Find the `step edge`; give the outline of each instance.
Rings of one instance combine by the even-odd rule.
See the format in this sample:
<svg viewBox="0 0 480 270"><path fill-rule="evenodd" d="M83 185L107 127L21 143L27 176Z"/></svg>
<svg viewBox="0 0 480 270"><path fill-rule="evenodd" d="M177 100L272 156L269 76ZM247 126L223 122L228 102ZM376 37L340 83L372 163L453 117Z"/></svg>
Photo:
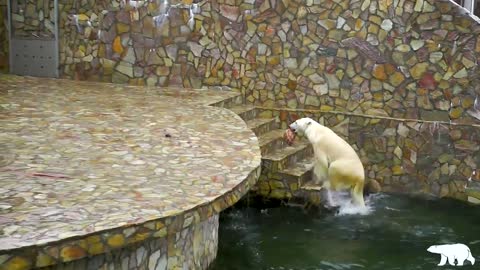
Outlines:
<svg viewBox="0 0 480 270"><path fill-rule="evenodd" d="M281 148L277 149L273 152L266 155L261 158L264 159L275 161L280 161L303 150L312 146L308 144L310 143L305 143L303 144L297 148L294 149L296 150L292 152L283 156L279 159L273 159L268 156L278 151L282 151L283 150L287 148Z"/></svg>
<svg viewBox="0 0 480 270"><path fill-rule="evenodd" d="M268 123L272 121L275 121L275 118L256 118L252 119L245 121L247 125L247 126L251 128L256 127L260 125ZM252 126L250 125L259 119L264 120L263 122L258 121L261 122L255 126Z"/></svg>

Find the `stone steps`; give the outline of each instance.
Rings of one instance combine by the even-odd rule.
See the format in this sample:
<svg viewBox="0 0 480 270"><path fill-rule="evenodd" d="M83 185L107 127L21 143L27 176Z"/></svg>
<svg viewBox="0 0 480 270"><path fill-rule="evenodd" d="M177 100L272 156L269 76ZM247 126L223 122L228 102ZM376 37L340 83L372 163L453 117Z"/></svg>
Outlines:
<svg viewBox="0 0 480 270"><path fill-rule="evenodd" d="M313 183L313 181L309 181L305 183L304 183L299 189L293 192L293 196L308 204L308 205L319 206L323 205L325 199L324 198L323 188L318 185Z"/></svg>
<svg viewBox="0 0 480 270"><path fill-rule="evenodd" d="M297 141L291 146L287 146L277 149L270 153L265 154L262 158L262 164L263 168L268 170L271 172L277 172L285 169L289 166L304 158L313 154L313 149L308 141Z"/></svg>
<svg viewBox="0 0 480 270"><path fill-rule="evenodd" d="M244 105L238 104L240 105L234 105L228 108L230 110L241 117L244 121L252 120L253 119L257 117L258 111L256 107L252 105Z"/></svg>
<svg viewBox="0 0 480 270"><path fill-rule="evenodd" d="M253 192L268 198L283 199L289 200L295 199L315 205L321 205L323 202L323 191L321 187L313 183L313 169L314 163L313 148L306 138L298 135L293 145L288 145L284 138L285 130L278 128L278 124L274 118L263 118L256 107L251 105L245 105L229 102L229 109L238 115L246 122L248 127L255 133L258 138L260 148L262 156L262 171L256 186L252 188ZM470 194L475 194L478 198L472 195L468 196L470 201L480 204L480 191L469 188ZM370 184L366 183L366 188L370 192L376 193L380 190L378 182L373 187L371 183L375 179L370 179ZM236 100L235 97L231 100Z"/></svg>
<svg viewBox="0 0 480 270"><path fill-rule="evenodd" d="M273 152L276 149L281 148L287 145L283 137L284 135L284 131L280 129L276 129L265 133L258 137L260 147L262 156L266 155L265 154Z"/></svg>
<svg viewBox="0 0 480 270"><path fill-rule="evenodd" d="M314 157L310 155L298 161L285 169L278 172L279 176L286 181L290 183L297 183L298 187L303 187L307 183L312 180L313 174Z"/></svg>
<svg viewBox="0 0 480 270"><path fill-rule="evenodd" d="M313 181L309 181L305 183L304 183L300 189L300 190L309 191L321 191L323 188L317 184L316 185Z"/></svg>
<svg viewBox="0 0 480 270"><path fill-rule="evenodd" d="M474 180L475 181L470 181L472 180L468 181L466 187L465 186L465 191L467 196L467 200L471 203L476 204L480 204L480 183Z"/></svg>
<svg viewBox="0 0 480 270"><path fill-rule="evenodd" d="M275 120L275 118L257 118L250 120L246 121L247 126L254 132L257 137L261 136L261 135L266 133L275 129L277 129L277 124Z"/></svg>
<svg viewBox="0 0 480 270"><path fill-rule="evenodd" d="M228 98L224 100L210 104L210 106L225 108L229 108L238 105L242 105L243 101L243 98L241 94L239 94L235 96L234 97Z"/></svg>
<svg viewBox="0 0 480 270"><path fill-rule="evenodd" d="M228 109L240 116L246 123L249 128L255 133L258 138L262 156L262 173L258 183L254 190L260 191L260 195L275 198L285 199L296 197L310 202L316 204L320 204L320 192L321 188L311 182L313 173L312 170L314 161L312 145L305 138L297 137L293 145L288 145L284 138L284 130L278 128L278 124L274 118L262 118L255 106L240 104L231 101L224 103Z"/></svg>

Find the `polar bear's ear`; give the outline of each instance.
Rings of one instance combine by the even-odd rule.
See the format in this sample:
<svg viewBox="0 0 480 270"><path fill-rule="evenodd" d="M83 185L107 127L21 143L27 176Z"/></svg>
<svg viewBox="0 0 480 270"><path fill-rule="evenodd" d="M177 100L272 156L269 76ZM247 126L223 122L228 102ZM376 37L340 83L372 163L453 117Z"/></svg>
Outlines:
<svg viewBox="0 0 480 270"><path fill-rule="evenodd" d="M309 121L307 122L307 126L308 126L313 122Z"/></svg>

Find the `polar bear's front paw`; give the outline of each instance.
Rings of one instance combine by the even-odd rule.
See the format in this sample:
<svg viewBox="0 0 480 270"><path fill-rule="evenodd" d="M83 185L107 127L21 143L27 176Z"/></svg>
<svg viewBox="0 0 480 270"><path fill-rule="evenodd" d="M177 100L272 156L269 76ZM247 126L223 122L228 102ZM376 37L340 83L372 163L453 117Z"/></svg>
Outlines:
<svg viewBox="0 0 480 270"><path fill-rule="evenodd" d="M447 256L448 260L448 262L451 266L455 266L456 265L455 262L456 258L453 256Z"/></svg>
<svg viewBox="0 0 480 270"><path fill-rule="evenodd" d="M441 254L441 259L438 265L436 266L443 266L445 265L447 261L447 257L445 255Z"/></svg>

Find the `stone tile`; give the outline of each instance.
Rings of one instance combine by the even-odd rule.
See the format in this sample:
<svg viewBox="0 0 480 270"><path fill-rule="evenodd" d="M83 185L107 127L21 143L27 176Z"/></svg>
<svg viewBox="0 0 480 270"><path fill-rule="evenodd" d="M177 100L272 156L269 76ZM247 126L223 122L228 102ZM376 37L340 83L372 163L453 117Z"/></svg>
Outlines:
<svg viewBox="0 0 480 270"><path fill-rule="evenodd" d="M260 151L257 138L241 119L230 111L222 108L206 106L213 103L224 104L238 100L236 92L208 90L191 90L179 88L149 88L101 83L22 77L2 75L0 79L0 102L3 108L0 130L0 169L1 195L0 222L7 222L8 226L3 226L0 238L0 252L4 254L15 253L20 249L30 254L38 252L38 257L14 257L5 263L19 265L47 265L57 261L78 261L85 257L125 247L131 243L142 243L153 237L167 237L166 233L176 233L208 218L236 202L256 181L260 167ZM176 217L177 222L166 222L168 227L159 229L147 222L166 220ZM196 222L192 217L213 206L214 211ZM55 260L48 259L46 247L56 249ZM138 255L142 262L146 257Z"/></svg>

